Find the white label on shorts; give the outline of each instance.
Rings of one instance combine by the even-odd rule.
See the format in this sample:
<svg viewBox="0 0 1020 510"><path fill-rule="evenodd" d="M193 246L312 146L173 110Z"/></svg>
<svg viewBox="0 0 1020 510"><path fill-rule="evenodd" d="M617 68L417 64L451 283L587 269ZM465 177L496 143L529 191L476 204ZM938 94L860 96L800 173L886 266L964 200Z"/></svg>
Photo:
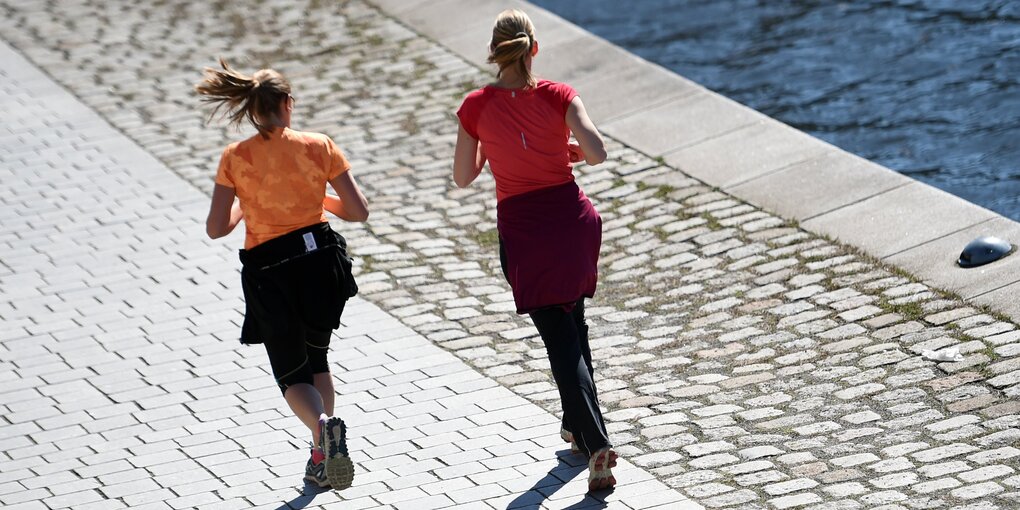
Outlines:
<svg viewBox="0 0 1020 510"><path fill-rule="evenodd" d="M315 241L313 233L309 232L304 234L303 233L303 238L307 252L313 251L317 249L317 245Z"/></svg>

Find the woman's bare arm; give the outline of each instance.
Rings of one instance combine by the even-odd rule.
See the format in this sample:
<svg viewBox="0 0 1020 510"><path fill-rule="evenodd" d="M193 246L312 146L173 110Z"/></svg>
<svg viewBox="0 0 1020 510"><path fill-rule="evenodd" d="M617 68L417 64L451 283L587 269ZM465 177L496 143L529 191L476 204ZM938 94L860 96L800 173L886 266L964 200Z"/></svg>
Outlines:
<svg viewBox="0 0 1020 510"><path fill-rule="evenodd" d="M590 119L587 114L580 96L575 96L568 107L565 119L568 127L574 135L579 145L585 161L590 165L596 165L604 161L607 156L603 139L594 124Z"/></svg>
<svg viewBox="0 0 1020 510"><path fill-rule="evenodd" d="M324 209L344 220L354 222L363 222L367 220L369 213L366 199L357 185L350 171L346 171L328 182L337 194L338 198L328 195L323 200Z"/></svg>
<svg viewBox="0 0 1020 510"><path fill-rule="evenodd" d="M469 185L477 178L485 164L486 158L479 141L466 132L463 126L460 126L455 150L454 169L454 180L458 187L464 188Z"/></svg>
<svg viewBox="0 0 1020 510"><path fill-rule="evenodd" d="M210 209L206 222L207 234L213 240L230 234L243 218L243 214L240 208L240 203L235 201L235 189L218 183L214 187Z"/></svg>

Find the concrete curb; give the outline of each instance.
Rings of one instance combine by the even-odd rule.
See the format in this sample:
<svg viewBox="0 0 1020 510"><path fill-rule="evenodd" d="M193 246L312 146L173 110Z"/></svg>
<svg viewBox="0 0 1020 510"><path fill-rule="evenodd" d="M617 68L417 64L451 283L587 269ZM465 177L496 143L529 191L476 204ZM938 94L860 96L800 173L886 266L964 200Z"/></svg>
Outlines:
<svg viewBox="0 0 1020 510"><path fill-rule="evenodd" d="M510 7L525 10L535 23L541 53L534 63L535 74L574 85L585 99L587 109L604 133L681 171L655 178L660 185L693 177L752 204L799 223L805 229L858 248L883 261L910 272L927 284L956 294L1020 321L1020 258L1012 258L977 269L961 269L954 264L965 243L981 235L996 235L1020 246L1020 223L849 153L781 123L632 54L539 7L524 1L466 0L370 0L381 10L472 63L483 65L492 22L499 11Z"/></svg>

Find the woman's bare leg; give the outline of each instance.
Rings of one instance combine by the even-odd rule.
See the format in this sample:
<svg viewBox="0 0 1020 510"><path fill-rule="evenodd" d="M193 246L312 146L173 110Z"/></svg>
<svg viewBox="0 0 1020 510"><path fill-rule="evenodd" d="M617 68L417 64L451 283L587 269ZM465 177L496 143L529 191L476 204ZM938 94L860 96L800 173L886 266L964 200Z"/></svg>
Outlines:
<svg viewBox="0 0 1020 510"><path fill-rule="evenodd" d="M320 440L319 435L320 431L319 423L327 419L322 396L314 385L300 383L288 387L284 393L284 397L294 414L312 431L313 443L318 445Z"/></svg>
<svg viewBox="0 0 1020 510"><path fill-rule="evenodd" d="M325 414L328 416L334 416L334 403L335 393L332 376L329 372L313 374L314 381L314 385L320 394Z"/></svg>

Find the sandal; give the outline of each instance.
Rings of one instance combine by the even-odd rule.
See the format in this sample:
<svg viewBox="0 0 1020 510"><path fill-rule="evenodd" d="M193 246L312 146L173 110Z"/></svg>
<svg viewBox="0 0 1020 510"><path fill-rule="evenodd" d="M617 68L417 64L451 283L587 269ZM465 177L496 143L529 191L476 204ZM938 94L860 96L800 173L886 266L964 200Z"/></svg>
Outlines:
<svg viewBox="0 0 1020 510"><path fill-rule="evenodd" d="M604 447L591 456L589 460L589 467L588 488L589 492L614 488L617 482L610 469L616 466L617 454L611 447Z"/></svg>
<svg viewBox="0 0 1020 510"><path fill-rule="evenodd" d="M571 454L576 454L580 453L579 447L573 437L572 433L561 427L560 433L560 437L566 442L570 443Z"/></svg>

